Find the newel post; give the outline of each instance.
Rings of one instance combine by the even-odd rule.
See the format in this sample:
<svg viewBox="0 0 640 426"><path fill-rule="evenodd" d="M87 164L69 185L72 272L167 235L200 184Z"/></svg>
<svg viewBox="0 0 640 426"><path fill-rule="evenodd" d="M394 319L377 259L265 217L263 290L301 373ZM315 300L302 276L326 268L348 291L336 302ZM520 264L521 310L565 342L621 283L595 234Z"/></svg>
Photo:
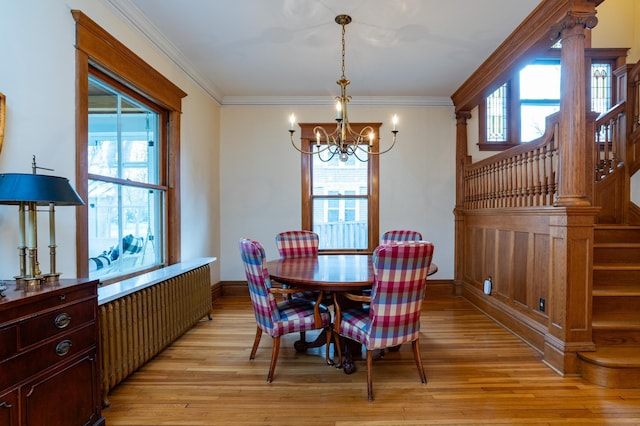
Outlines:
<svg viewBox="0 0 640 426"><path fill-rule="evenodd" d="M593 130L593 125L587 122L587 111L585 61L584 56L586 31L597 24L595 4L592 0L573 0L565 17L553 27L552 38L560 36L562 43L561 62L562 66L559 135L560 158L557 195L554 205L557 209L550 222L550 260L551 270L548 306L548 330L545 334L544 362L562 374L576 374L579 370L577 352L595 350L592 338L592 277L594 224L599 209L591 206L593 170L592 147L586 145L594 139L586 134L589 129Z"/></svg>
<svg viewBox="0 0 640 426"><path fill-rule="evenodd" d="M587 30L595 27L597 23L595 2L587 0L575 0L564 19L553 27L551 35L552 39L560 38L562 43L561 54L561 63L562 69L561 80L560 117L559 129L560 169L558 194L554 206L586 206L590 205L587 195L587 186L586 175L583 171L587 163L586 130L586 113L587 109L585 65L585 35Z"/></svg>

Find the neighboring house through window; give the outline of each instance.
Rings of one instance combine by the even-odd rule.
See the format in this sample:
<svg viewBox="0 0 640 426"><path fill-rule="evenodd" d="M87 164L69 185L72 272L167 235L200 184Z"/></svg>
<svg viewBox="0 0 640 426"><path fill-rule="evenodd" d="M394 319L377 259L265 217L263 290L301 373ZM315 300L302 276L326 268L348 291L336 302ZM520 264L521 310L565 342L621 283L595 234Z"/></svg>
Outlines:
<svg viewBox="0 0 640 426"><path fill-rule="evenodd" d="M330 159L326 152L319 154L302 154L302 224L304 229L312 230L318 234L320 242L319 250L326 252L372 252L378 241L378 155L368 155L363 152L358 154L362 161L352 155L345 161L340 161L337 155ZM305 151L314 150L315 139L313 128L319 124L301 124L302 146ZM357 131L367 125L372 126L377 136L380 124L352 124L352 128ZM374 141L373 150L377 152L378 136ZM336 124L323 124L326 129Z"/></svg>

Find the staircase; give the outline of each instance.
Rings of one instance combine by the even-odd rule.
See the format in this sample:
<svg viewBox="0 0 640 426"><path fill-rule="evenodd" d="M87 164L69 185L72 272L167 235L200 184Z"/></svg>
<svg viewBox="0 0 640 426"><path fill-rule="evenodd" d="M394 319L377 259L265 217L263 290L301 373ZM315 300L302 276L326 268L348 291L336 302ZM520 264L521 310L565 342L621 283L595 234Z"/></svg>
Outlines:
<svg viewBox="0 0 640 426"><path fill-rule="evenodd" d="M596 225L594 235L593 282L592 302L593 306L592 326L593 332L593 340L597 348L595 352L582 352L578 354L583 378L598 385L617 388L627 388L640 387L640 226L614 225Z"/></svg>

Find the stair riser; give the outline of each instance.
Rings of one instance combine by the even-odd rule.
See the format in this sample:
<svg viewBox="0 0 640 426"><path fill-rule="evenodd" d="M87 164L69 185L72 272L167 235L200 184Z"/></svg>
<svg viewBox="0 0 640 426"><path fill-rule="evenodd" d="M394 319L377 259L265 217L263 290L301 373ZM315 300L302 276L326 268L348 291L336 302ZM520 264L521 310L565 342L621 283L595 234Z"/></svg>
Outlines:
<svg viewBox="0 0 640 426"><path fill-rule="evenodd" d="M599 330L594 328L592 334L594 343L598 346L635 346L640 345L640 331L609 330Z"/></svg>
<svg viewBox="0 0 640 426"><path fill-rule="evenodd" d="M640 269L636 270L594 270L593 275L593 289L605 288L609 285L618 286L622 284L636 284L638 289L640 292Z"/></svg>
<svg viewBox="0 0 640 426"><path fill-rule="evenodd" d="M593 313L594 317L598 317L605 313L608 318L614 318L618 314L625 314L626 319L634 319L640 323L640 297L626 296L613 296L611 297L593 297Z"/></svg>
<svg viewBox="0 0 640 426"><path fill-rule="evenodd" d="M594 265L617 264L638 264L640 261L640 246L635 247L594 247Z"/></svg>
<svg viewBox="0 0 640 426"><path fill-rule="evenodd" d="M635 228L609 229L610 228L601 229L595 228L594 235L594 241L597 243L640 243L640 229Z"/></svg>

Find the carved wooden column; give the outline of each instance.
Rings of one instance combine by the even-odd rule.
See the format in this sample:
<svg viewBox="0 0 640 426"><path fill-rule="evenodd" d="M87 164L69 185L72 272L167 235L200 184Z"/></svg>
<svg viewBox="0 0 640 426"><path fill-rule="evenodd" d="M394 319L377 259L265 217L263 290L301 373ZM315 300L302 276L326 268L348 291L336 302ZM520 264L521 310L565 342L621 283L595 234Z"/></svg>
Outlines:
<svg viewBox="0 0 640 426"><path fill-rule="evenodd" d="M558 195L554 205L559 206L586 206L590 204L587 198L585 167L587 155L586 138L586 111L585 44L585 33L587 28L592 29L597 23L594 1L584 0L575 0L565 18L551 29L554 40L559 34L562 42L561 57L561 92L560 109L561 113L559 126L560 132L560 159L561 163L559 181Z"/></svg>
<svg viewBox="0 0 640 426"><path fill-rule="evenodd" d="M595 2L587 0L573 0L565 17L554 28L554 36L561 35L562 43L561 61L562 65L559 144L560 154L559 182L558 195L554 204L558 208L550 220L551 285L549 289L548 312L548 331L545 335L544 361L561 374L574 374L580 372L576 352L595 350L592 338L592 296L593 230L598 208L591 207L589 196L592 176L586 170L592 164L591 155L593 147L586 146L591 138L587 137L587 112L585 66L584 54L586 29L596 26Z"/></svg>
<svg viewBox="0 0 640 426"><path fill-rule="evenodd" d="M468 155L467 124L467 120L471 118L471 113L468 111L458 111L456 114L456 205L454 210L455 220L455 236L454 259L454 293L461 296L464 276L465 257L464 234L465 236L464 208L463 204L465 195L464 186L464 166L471 161Z"/></svg>

